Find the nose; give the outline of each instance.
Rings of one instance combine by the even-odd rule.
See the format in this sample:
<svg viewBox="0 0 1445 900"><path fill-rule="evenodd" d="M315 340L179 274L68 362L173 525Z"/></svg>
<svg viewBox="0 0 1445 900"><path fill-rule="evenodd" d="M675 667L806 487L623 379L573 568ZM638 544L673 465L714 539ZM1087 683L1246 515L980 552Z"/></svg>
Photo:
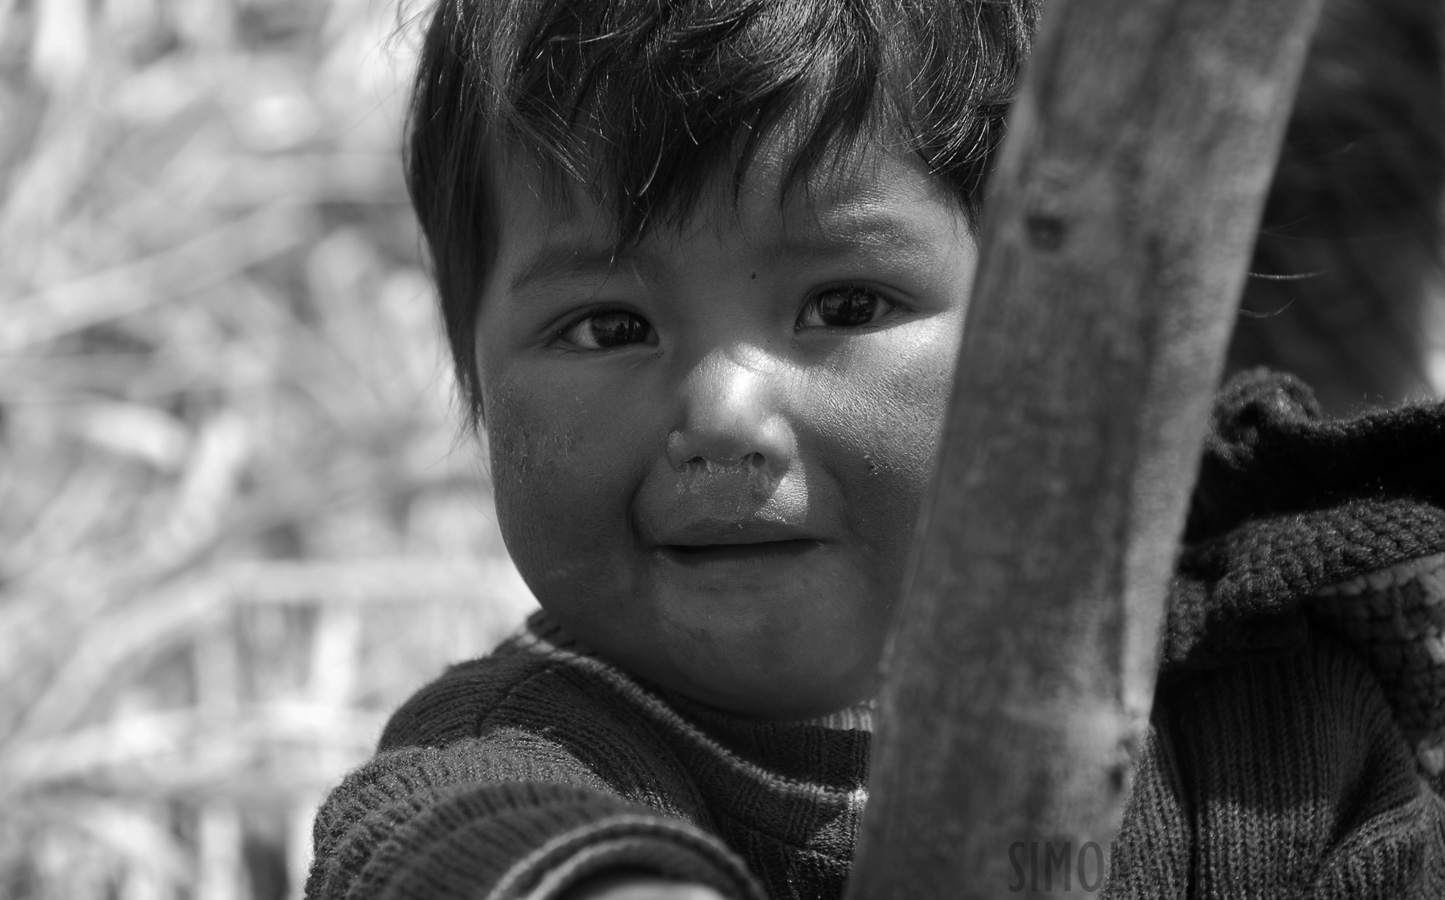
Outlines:
<svg viewBox="0 0 1445 900"><path fill-rule="evenodd" d="M681 385L682 405L681 424L668 435L666 451L669 463L677 470L742 469L777 480L787 471L796 454L796 438L778 403L781 388L778 374L759 353L717 351L709 355L688 374Z"/></svg>

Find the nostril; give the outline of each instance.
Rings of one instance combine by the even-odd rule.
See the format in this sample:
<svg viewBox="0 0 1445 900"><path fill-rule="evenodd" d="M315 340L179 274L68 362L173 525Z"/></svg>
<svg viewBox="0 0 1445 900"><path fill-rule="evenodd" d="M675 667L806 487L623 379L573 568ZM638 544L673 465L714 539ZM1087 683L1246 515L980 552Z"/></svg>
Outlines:
<svg viewBox="0 0 1445 900"><path fill-rule="evenodd" d="M714 459L703 456L694 456L686 460L682 468L693 472L716 473L746 473L750 474L766 469L767 461L763 454L754 452L732 459Z"/></svg>
<svg viewBox="0 0 1445 900"><path fill-rule="evenodd" d="M791 455L795 450L795 442L785 421L778 417L773 417L755 429L744 429L745 433L732 433L737 430L704 430L682 428L671 431L666 439L665 456L670 466L679 472L723 474L729 472L753 475L760 474L779 475L788 467Z"/></svg>

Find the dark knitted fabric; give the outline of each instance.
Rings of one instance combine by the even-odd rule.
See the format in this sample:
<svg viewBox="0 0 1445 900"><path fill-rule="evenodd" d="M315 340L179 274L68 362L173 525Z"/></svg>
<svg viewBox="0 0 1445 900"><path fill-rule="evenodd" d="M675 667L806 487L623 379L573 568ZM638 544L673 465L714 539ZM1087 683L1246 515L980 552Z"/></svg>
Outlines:
<svg viewBox="0 0 1445 900"><path fill-rule="evenodd" d="M1225 389L1215 416L1167 619L1159 692L1104 894L1111 897L1445 897L1445 635L1445 406L1408 407L1341 422L1319 421L1307 390L1288 379L1251 372ZM841 896L866 797L870 712L865 707L812 723L759 723L723 714L656 691L590 655L541 615L488 659L456 666L409 701L390 721L377 756L333 791L316 820L316 860L306 892L312 898L552 898L588 874L621 868L705 883L738 898L831 898Z"/></svg>
<svg viewBox="0 0 1445 900"><path fill-rule="evenodd" d="M589 655L539 613L525 631L485 659L457 666L402 706L384 731L378 756L346 780L325 803L316 822L316 862L307 888L310 897L550 897L587 874L618 866L707 884L736 897L838 896L844 883L865 797L870 712L865 708L811 723L758 724L664 697Z"/></svg>

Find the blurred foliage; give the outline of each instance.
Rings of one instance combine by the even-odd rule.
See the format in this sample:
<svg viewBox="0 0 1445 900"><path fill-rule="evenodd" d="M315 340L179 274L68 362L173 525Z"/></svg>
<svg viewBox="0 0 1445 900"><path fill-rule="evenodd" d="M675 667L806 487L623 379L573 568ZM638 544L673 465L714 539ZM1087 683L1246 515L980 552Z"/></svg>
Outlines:
<svg viewBox="0 0 1445 900"><path fill-rule="evenodd" d="M388 0L0 0L0 665L0 898L234 899L298 897L308 859L310 816L323 791L370 752L386 712L447 661L481 653L516 623L531 602L501 548L474 448L455 429L450 389L399 165L399 141L414 35Z"/></svg>

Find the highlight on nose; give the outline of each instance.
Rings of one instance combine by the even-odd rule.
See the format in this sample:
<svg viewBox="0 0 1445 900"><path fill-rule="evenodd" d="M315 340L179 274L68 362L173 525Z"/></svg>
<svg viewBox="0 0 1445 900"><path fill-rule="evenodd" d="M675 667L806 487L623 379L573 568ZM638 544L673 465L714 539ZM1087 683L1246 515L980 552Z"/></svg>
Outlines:
<svg viewBox="0 0 1445 900"><path fill-rule="evenodd" d="M771 481L781 477L791 463L795 450L793 433L785 417L775 407L766 367L746 364L719 354L703 362L681 383L680 423L667 435L666 456L673 469L690 476L744 475L753 481L761 478Z"/></svg>

